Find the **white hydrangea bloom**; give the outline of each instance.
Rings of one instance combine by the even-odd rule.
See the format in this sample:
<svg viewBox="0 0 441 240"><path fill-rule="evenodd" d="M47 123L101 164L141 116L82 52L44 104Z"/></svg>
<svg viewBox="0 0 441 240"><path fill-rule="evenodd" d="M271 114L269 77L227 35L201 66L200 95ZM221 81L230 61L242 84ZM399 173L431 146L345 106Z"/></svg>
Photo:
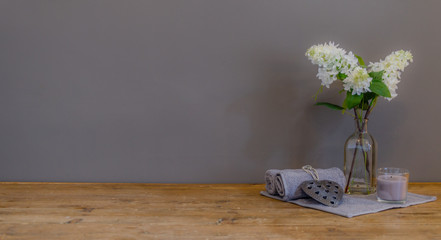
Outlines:
<svg viewBox="0 0 441 240"><path fill-rule="evenodd" d="M409 62L413 62L413 55L408 51L400 50L394 52L387 56L384 60L380 60L380 62L372 63L369 64L370 70L376 72L384 70L383 77L383 81L388 88L391 94L391 98L386 99L391 100L397 96L396 90L398 89L397 84L401 81L399 81L401 73L409 64Z"/></svg>
<svg viewBox="0 0 441 240"><path fill-rule="evenodd" d="M356 67L349 73L347 78L343 80L343 84L344 90L349 91L353 90L352 91L352 95L359 95L366 92L370 92L370 91L369 87L372 80L365 68L360 67Z"/></svg>
<svg viewBox="0 0 441 240"><path fill-rule="evenodd" d="M335 76L339 73L334 71L329 71L324 68L319 68L316 76L322 81L322 84L320 85L326 86L328 89L330 85L333 82L338 78Z"/></svg>
<svg viewBox="0 0 441 240"><path fill-rule="evenodd" d="M329 88L330 84L336 80L337 80L337 74L342 73L347 75L354 67L358 66L358 60L351 51L347 55L345 50L339 47L331 42L329 43L315 45L308 49L305 55L310 59L313 64L317 64L319 67L317 77L323 82L320 84Z"/></svg>

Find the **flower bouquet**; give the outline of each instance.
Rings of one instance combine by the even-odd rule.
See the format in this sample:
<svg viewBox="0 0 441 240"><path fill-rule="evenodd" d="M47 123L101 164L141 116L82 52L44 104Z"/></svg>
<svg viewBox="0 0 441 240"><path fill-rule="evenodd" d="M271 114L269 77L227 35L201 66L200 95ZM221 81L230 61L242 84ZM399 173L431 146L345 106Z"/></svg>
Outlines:
<svg viewBox="0 0 441 240"><path fill-rule="evenodd" d="M353 116L355 120L356 130L348 139L345 144L345 157L344 170L347 181L345 189L345 193L358 193L367 194L375 192L376 188L375 176L376 154L376 143L374 139L367 131L367 124L368 118L372 110L375 106L379 97L383 97L390 101L397 96L397 85L400 81L400 76L405 67L412 61L412 54L408 51L399 50L392 53L383 60L366 65L363 59L359 56L345 50L331 42L323 44L315 45L307 50L306 55L312 63L319 65L317 77L321 80L321 85L320 89L315 96L315 100L324 87L329 88L331 84L336 81L341 83L342 88L340 93L346 92L346 97L341 105L325 102L317 102L316 105L322 105L336 110L340 110L344 113L348 113Z"/></svg>

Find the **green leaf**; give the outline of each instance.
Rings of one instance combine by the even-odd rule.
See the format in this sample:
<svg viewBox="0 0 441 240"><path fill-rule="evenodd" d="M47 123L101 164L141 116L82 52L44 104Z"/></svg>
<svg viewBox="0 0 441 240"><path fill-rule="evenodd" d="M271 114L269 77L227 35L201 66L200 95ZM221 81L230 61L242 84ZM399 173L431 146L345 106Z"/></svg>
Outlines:
<svg viewBox="0 0 441 240"><path fill-rule="evenodd" d="M343 73L340 73L340 71L337 75L337 79L342 80L346 79L347 77L347 75Z"/></svg>
<svg viewBox="0 0 441 240"><path fill-rule="evenodd" d="M376 97L377 95L376 93L372 92L367 92L365 93L364 94L363 101L367 102L372 99Z"/></svg>
<svg viewBox="0 0 441 240"><path fill-rule="evenodd" d="M349 91L348 90L347 95L343 103L343 108L347 109L351 109L360 104L360 103L363 98L363 94L359 95L351 95L353 94Z"/></svg>
<svg viewBox="0 0 441 240"><path fill-rule="evenodd" d="M370 104L369 101L374 101L371 99L374 99L379 95L373 92L367 92L363 94L363 98L359 106L360 109L367 110Z"/></svg>
<svg viewBox="0 0 441 240"><path fill-rule="evenodd" d="M326 102L317 102L315 105L321 106L319 105L325 106L331 109L338 110L343 110L344 108L340 106Z"/></svg>
<svg viewBox="0 0 441 240"><path fill-rule="evenodd" d="M373 81L372 81L370 86L369 89L373 92L381 96L386 97L391 97L391 96L390 92L388 88L383 82Z"/></svg>
<svg viewBox="0 0 441 240"><path fill-rule="evenodd" d="M384 71L383 69L383 71L375 72L369 72L369 76L373 78L373 80L371 81L376 82L382 82L383 79L382 78Z"/></svg>
<svg viewBox="0 0 441 240"><path fill-rule="evenodd" d="M357 55L354 56L358 59L358 61L361 67L366 68L366 66L364 60L362 59L363 58Z"/></svg>
<svg viewBox="0 0 441 240"><path fill-rule="evenodd" d="M373 78L370 86L369 89L374 93L384 97L392 97L388 88L383 82L383 81L382 77L384 73L384 69L383 71L375 72L371 72L370 71L369 76Z"/></svg>

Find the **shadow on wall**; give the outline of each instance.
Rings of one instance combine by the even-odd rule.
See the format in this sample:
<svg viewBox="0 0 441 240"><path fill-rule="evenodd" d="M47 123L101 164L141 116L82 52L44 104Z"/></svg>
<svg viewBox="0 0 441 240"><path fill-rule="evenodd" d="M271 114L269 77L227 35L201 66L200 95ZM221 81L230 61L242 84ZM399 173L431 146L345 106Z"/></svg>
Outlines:
<svg viewBox="0 0 441 240"><path fill-rule="evenodd" d="M228 113L246 115L249 122L249 136L243 151L248 160L265 168L299 168L304 165L317 163L316 154L323 142L327 140L322 135L321 128L338 124L338 118L328 118L329 112L314 106L313 96L320 83L310 80L315 80L315 76L304 70L301 65L291 60L285 61L274 61L263 64L261 74L262 78L255 81L258 85L257 90L239 99L231 104L228 109Z"/></svg>

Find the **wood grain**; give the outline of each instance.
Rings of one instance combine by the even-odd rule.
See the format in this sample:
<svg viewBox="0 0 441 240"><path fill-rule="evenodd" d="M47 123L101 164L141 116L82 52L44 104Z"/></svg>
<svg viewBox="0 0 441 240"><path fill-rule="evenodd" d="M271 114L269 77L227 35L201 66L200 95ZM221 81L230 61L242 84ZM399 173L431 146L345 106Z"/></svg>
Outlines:
<svg viewBox="0 0 441 240"><path fill-rule="evenodd" d="M236 184L214 184L210 185L190 184L119 184L107 183L103 184L91 183L0 183L0 240L25 239L246 239L441 239L441 204L439 200L433 202L401 209L395 209L373 214L356 217L351 219L297 206L260 196L259 192L264 189L264 185ZM412 183L409 188L411 192L441 197L441 183Z"/></svg>

